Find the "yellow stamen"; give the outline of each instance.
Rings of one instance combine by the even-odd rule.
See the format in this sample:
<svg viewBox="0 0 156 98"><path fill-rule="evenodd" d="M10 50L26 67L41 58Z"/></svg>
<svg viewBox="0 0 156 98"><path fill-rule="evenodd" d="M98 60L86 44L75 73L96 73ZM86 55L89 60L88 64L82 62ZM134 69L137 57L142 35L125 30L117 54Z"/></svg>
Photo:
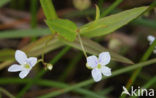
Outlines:
<svg viewBox="0 0 156 98"><path fill-rule="evenodd" d="M98 64L97 67L99 69L101 69L101 64Z"/></svg>
<svg viewBox="0 0 156 98"><path fill-rule="evenodd" d="M24 66L26 69L30 69L30 65L29 64L25 64Z"/></svg>

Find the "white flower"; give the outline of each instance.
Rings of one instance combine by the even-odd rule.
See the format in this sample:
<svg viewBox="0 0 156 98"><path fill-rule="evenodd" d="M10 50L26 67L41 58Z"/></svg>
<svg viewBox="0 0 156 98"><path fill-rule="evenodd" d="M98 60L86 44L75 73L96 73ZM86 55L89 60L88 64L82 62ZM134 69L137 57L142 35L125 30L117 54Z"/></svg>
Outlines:
<svg viewBox="0 0 156 98"><path fill-rule="evenodd" d="M150 35L147 37L147 41L148 40L150 45L154 42L155 38L154 36ZM156 46L155 49L154 48L153 52L156 53Z"/></svg>
<svg viewBox="0 0 156 98"><path fill-rule="evenodd" d="M91 73L94 80L95 81L97 82L101 80L102 78L102 74L106 76L110 76L111 74L111 69L108 67L104 65L107 65L110 61L111 57L109 53L110 52L103 52L99 54L99 58L98 58L95 56L91 56L87 57L87 67L93 68L92 69Z"/></svg>
<svg viewBox="0 0 156 98"><path fill-rule="evenodd" d="M151 45L154 41L155 39L155 37L151 35L150 34L147 38Z"/></svg>
<svg viewBox="0 0 156 98"><path fill-rule="evenodd" d="M23 51L17 50L15 54L15 57L16 61L21 65L15 64L11 65L8 69L9 72L16 72L20 71L19 76L19 77L23 79L24 78L26 77L32 68L33 67L34 67L37 62L37 58L35 57L33 57L27 58L27 56Z"/></svg>

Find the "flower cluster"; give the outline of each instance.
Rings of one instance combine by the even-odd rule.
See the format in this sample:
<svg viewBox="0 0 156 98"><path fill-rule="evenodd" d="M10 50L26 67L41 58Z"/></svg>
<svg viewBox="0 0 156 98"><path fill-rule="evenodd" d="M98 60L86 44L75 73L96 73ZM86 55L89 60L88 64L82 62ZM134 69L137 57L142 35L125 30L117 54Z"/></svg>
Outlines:
<svg viewBox="0 0 156 98"><path fill-rule="evenodd" d="M102 74L106 76L110 76L111 74L111 70L110 68L106 66L110 61L111 60L111 56L110 56L109 52L103 52L99 54L99 58L98 58L95 56L91 56L87 57L87 67L92 69L91 73L94 80L95 81L97 82L101 80L102 78ZM11 65L8 69L9 72L19 72L20 70L19 77L22 79L26 77L34 66L35 66L37 62L37 58L36 57L32 57L28 58L26 54L22 51L21 50L17 50L15 53L15 57L16 61L20 64L15 64ZM52 69L52 65L46 64L48 69L50 70Z"/></svg>
<svg viewBox="0 0 156 98"><path fill-rule="evenodd" d="M101 80L102 79L102 75L106 76L110 76L112 75L111 70L110 68L106 66L110 62L111 58L110 53L108 52L104 52L100 53L98 58L95 56L94 55L87 57L87 61L86 66L90 69L92 69L91 74L95 82L97 82ZM20 71L19 76L19 77L23 79L24 78L28 75L32 68L36 65L37 61L37 59L38 58L34 57L27 58L27 56L23 51L17 50L15 54L15 57L16 61L20 64L15 64L11 65L8 69L9 72L16 72ZM155 38L154 36L150 35L147 37L147 41L148 40L150 45L154 42ZM53 67L52 65L47 63L43 62L47 67L47 69L51 70ZM156 46L155 49L153 52L156 53Z"/></svg>

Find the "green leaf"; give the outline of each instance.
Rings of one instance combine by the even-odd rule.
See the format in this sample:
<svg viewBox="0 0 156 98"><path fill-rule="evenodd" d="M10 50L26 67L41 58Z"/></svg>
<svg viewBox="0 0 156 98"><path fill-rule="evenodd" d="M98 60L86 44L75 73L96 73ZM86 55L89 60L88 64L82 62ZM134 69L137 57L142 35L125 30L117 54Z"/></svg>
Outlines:
<svg viewBox="0 0 156 98"><path fill-rule="evenodd" d="M61 36L67 40L70 41L74 41L76 37L76 33L77 27L73 22L65 19L56 19L54 20L46 20L47 25L55 31Z"/></svg>
<svg viewBox="0 0 156 98"><path fill-rule="evenodd" d="M100 17L100 10L98 6L96 4L96 15L95 20L98 20Z"/></svg>
<svg viewBox="0 0 156 98"><path fill-rule="evenodd" d="M82 41L85 48L86 52L94 55L99 55L99 53L107 51L109 51L111 55L112 59L112 60L121 62L126 63L132 64L134 63L130 60L116 53L105 48L99 44L91 40L86 38L82 38ZM62 42L66 43L66 44L71 46L77 49L82 50L80 43L78 39L77 38L74 42L64 41Z"/></svg>
<svg viewBox="0 0 156 98"><path fill-rule="evenodd" d="M40 0L41 5L43 9L44 14L45 14L47 20L53 20L58 18L53 4L52 1L53 0ZM51 31L51 33L55 33L55 32L50 26L49 28Z"/></svg>
<svg viewBox="0 0 156 98"><path fill-rule="evenodd" d="M44 53L46 53L53 50L58 48L64 45L63 44L63 43L58 40L59 39L55 37L52 35L48 35L50 36L46 36L28 45L21 50L25 51L28 55L29 56L39 56L43 54Z"/></svg>
<svg viewBox="0 0 156 98"><path fill-rule="evenodd" d="M54 6L52 2L52 0L40 0L41 5L43 9L45 15L48 20L52 20L57 18L57 16Z"/></svg>
<svg viewBox="0 0 156 98"><path fill-rule="evenodd" d="M0 3L0 8L9 2L11 1L9 0L1 0Z"/></svg>
<svg viewBox="0 0 156 98"><path fill-rule="evenodd" d="M81 35L89 37L93 37L105 35L114 31L125 25L136 18L144 12L148 7L138 7L140 8L135 8L125 11L121 12L117 14L102 18L96 21L91 22L81 27L80 30Z"/></svg>
<svg viewBox="0 0 156 98"><path fill-rule="evenodd" d="M29 37L35 37L47 35L51 34L50 30L46 28L45 29L41 28L37 28L35 29L29 29L23 30L25 29L21 30L13 30L1 31L0 34L0 39L7 38L14 38Z"/></svg>

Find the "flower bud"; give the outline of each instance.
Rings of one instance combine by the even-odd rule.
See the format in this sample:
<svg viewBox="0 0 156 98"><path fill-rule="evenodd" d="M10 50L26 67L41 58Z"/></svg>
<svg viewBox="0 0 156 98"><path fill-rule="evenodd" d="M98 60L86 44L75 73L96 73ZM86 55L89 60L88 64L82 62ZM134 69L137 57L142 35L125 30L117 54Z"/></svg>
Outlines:
<svg viewBox="0 0 156 98"><path fill-rule="evenodd" d="M73 0L73 3L74 7L78 9L79 10L84 10L90 7L91 3L91 1L89 0Z"/></svg>
<svg viewBox="0 0 156 98"><path fill-rule="evenodd" d="M47 68L48 70L52 70L53 66L52 64L47 64Z"/></svg>
<svg viewBox="0 0 156 98"><path fill-rule="evenodd" d="M86 66L88 69L92 69L90 66L89 67L87 63L86 62Z"/></svg>

